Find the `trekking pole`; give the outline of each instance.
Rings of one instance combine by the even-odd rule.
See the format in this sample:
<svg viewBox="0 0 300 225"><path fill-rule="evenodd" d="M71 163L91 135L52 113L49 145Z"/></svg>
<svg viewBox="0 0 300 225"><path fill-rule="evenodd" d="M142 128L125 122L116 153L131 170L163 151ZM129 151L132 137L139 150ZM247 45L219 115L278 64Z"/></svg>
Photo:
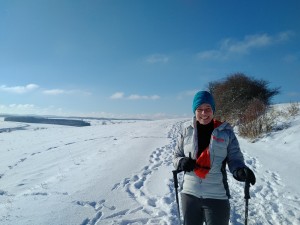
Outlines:
<svg viewBox="0 0 300 225"><path fill-rule="evenodd" d="M244 191L245 197L244 195L245 201L245 225L249 224L248 223L248 204L250 197L249 188L250 190L250 181L247 179L246 178ZM247 178L247 173L246 176Z"/></svg>
<svg viewBox="0 0 300 225"><path fill-rule="evenodd" d="M177 174L181 172L180 170L173 170L172 173L173 171L173 176L174 184L176 199L177 207L178 217L180 224L181 222L180 210L179 203L178 188L179 187L178 183Z"/></svg>
<svg viewBox="0 0 300 225"><path fill-rule="evenodd" d="M178 217L179 223L181 224L180 208L179 203L178 190L179 184L178 186L178 181L177 174L181 172L182 172L182 170L178 170L179 169L171 171L173 172L174 188L175 188L176 200L177 205ZM191 152L189 152L189 158L191 158Z"/></svg>

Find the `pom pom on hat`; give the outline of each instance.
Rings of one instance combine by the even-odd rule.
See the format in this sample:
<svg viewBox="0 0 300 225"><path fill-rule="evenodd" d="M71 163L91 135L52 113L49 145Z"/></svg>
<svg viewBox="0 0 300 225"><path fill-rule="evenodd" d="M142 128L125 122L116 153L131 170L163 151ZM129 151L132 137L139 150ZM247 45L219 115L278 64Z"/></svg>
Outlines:
<svg viewBox="0 0 300 225"><path fill-rule="evenodd" d="M201 105L205 103L210 105L212 108L213 112L215 112L215 104L213 96L208 92L206 91L200 91L195 94L192 107L193 113L195 113L196 109Z"/></svg>

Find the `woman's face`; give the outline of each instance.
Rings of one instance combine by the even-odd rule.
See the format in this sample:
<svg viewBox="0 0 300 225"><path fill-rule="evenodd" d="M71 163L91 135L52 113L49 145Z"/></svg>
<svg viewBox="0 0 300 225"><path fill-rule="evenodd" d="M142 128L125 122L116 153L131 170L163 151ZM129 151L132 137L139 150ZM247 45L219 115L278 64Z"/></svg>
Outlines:
<svg viewBox="0 0 300 225"><path fill-rule="evenodd" d="M204 103L197 108L195 112L196 118L197 121L201 124L206 125L210 123L213 118L213 111L210 105L211 104Z"/></svg>

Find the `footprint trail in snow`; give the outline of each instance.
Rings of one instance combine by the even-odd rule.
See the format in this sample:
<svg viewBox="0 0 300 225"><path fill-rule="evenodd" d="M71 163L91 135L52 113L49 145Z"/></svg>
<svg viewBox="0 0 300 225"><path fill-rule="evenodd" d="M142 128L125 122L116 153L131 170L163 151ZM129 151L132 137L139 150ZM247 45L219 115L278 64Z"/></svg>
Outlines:
<svg viewBox="0 0 300 225"><path fill-rule="evenodd" d="M120 191L126 193L129 198L134 200L139 206L133 209L120 209L115 208L111 215L101 215L97 224L163 224L167 225L170 224L175 225L179 224L177 220L177 209L173 187L172 170L172 154L175 146L178 133L182 122L174 124L168 134L168 139L170 139L170 143L164 146L156 148L149 156L148 164L141 169L139 173L134 174L130 177L124 178L121 182L117 183L112 187L111 191L116 193ZM94 218L87 220L82 225L96 224L90 222L96 219L100 212L96 213ZM139 213L140 217L132 216L130 215ZM161 183L161 186L157 187L157 183Z"/></svg>

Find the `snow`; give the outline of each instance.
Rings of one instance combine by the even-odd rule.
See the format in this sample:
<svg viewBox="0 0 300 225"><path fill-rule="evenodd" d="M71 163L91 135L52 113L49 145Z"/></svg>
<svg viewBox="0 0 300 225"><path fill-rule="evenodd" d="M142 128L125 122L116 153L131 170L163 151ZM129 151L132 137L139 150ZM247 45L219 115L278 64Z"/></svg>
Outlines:
<svg viewBox="0 0 300 225"><path fill-rule="evenodd" d="M0 121L0 224L5 225L101 225L153 224L170 225L178 225L177 208L172 173L173 168L171 160L179 128L190 118L182 119L167 119L154 121L128 120L109 121L89 120L93 126L85 127L70 127L66 126L22 123ZM283 122L288 126L264 136L253 143L238 136L241 148L244 154L246 163L255 173L257 177L257 183L250 188L249 213L249 224L300 224L300 193L299 189L300 181L298 173L300 168L299 158L300 154L300 115ZM235 180L228 174L229 184L231 192L231 224L244 224L244 184ZM179 182L182 182L182 174L179 174Z"/></svg>

